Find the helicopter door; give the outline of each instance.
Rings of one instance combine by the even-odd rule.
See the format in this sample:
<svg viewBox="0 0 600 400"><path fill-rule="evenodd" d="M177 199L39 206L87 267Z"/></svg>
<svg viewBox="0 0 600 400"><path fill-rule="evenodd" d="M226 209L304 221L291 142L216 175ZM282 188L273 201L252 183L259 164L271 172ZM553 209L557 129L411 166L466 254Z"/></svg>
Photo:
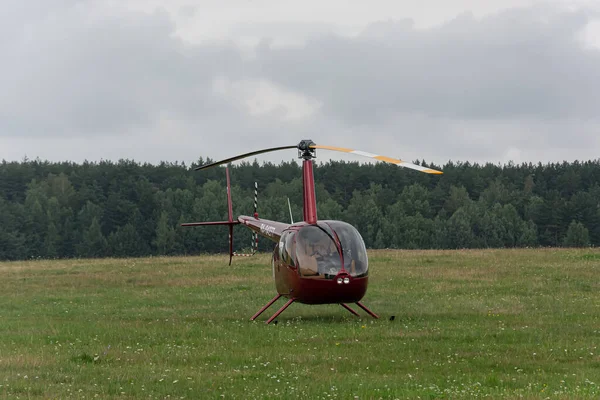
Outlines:
<svg viewBox="0 0 600 400"><path fill-rule="evenodd" d="M296 231L286 231L282 233L279 244L279 251L280 259L284 264L293 268L297 267L296 266L295 257L295 235Z"/></svg>
<svg viewBox="0 0 600 400"><path fill-rule="evenodd" d="M273 269L273 273L278 293L287 295L290 289L288 276L290 268L295 269L296 265L293 253L295 250L295 242L294 238L296 231L284 231L282 234L276 250L278 261L274 260Z"/></svg>

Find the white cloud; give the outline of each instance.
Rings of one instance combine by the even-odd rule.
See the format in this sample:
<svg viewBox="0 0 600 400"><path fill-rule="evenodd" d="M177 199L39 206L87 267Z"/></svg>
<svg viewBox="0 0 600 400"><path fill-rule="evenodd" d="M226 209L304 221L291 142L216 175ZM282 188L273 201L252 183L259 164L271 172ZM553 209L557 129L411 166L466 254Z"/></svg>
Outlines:
<svg viewBox="0 0 600 400"><path fill-rule="evenodd" d="M600 18L598 19L594 19L590 21L583 27L579 33L579 38L583 43L586 48L593 50L600 50Z"/></svg>
<svg viewBox="0 0 600 400"><path fill-rule="evenodd" d="M213 89L214 93L226 99L233 104L242 108L249 116L263 117L267 117L289 121L294 121L303 120L312 116L316 113L321 105L319 102L306 96L289 91L265 79L253 80L241 80L233 81L225 77L216 77L213 82Z"/></svg>

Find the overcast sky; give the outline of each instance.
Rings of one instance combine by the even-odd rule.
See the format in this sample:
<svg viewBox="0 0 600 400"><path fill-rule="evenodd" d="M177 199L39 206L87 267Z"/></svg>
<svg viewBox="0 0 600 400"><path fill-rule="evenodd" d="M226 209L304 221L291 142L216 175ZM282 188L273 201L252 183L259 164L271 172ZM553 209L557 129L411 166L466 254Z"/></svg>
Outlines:
<svg viewBox="0 0 600 400"><path fill-rule="evenodd" d="M3 0L0 20L0 159L17 160L39 158L53 161L116 160L191 162L200 157L218 159L266 147L294 144L307 137L323 145L342 146L409 160L422 159L442 164L450 160L501 163L600 159L600 8L597 1L553 0L530 1L524 0L302 0ZM293 150L259 157L259 161L291 160L297 155ZM357 160L321 150L319 161L330 157Z"/></svg>

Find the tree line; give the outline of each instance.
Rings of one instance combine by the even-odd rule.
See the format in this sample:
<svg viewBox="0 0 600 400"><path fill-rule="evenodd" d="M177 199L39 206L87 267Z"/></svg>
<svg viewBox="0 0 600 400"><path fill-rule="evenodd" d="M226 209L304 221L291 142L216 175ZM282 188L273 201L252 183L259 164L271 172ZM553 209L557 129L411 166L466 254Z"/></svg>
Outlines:
<svg viewBox="0 0 600 400"><path fill-rule="evenodd" d="M335 161L316 164L314 170L319 219L339 219L349 222L359 230L369 248L443 249L554 246L597 246L600 242L600 161L535 164L478 164L450 162L442 166L415 161L421 165L443 170L443 175L429 175L383 163L361 164L357 162ZM228 252L227 227L180 227L181 222L227 220L225 172L222 167L195 172L193 168L213 161L201 158L190 166L180 162L151 164L128 160L74 163L28 160L0 163L0 260L85 257L127 257ZM254 212L254 181L258 183L258 214L263 218L289 222L288 203L289 198L295 222L302 217L301 163L295 161L259 164L256 160L230 165L234 213L250 215ZM234 227L234 246L237 251L247 250L252 243L249 229ZM273 243L261 237L258 250L271 252Z"/></svg>

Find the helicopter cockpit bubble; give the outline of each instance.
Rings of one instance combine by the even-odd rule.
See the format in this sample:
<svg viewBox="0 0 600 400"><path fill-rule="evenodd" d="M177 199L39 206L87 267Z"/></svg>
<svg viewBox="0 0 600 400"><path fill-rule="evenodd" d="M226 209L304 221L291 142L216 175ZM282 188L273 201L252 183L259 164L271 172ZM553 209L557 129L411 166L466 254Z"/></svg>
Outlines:
<svg viewBox="0 0 600 400"><path fill-rule="evenodd" d="M332 280L341 270L341 258L334 239L336 235L340 242L344 261L344 269L353 277L362 277L368 275L368 261L365 246L361 236L352 225L338 221L319 221L318 226L310 225L301 228L296 235L296 259L300 274L306 277L318 277Z"/></svg>
<svg viewBox="0 0 600 400"><path fill-rule="evenodd" d="M342 221L323 221L322 223L330 227L336 234L340 242L343 253L344 263L345 270L353 277L364 277L368 275L368 258L365 244L359 232L351 225Z"/></svg>

